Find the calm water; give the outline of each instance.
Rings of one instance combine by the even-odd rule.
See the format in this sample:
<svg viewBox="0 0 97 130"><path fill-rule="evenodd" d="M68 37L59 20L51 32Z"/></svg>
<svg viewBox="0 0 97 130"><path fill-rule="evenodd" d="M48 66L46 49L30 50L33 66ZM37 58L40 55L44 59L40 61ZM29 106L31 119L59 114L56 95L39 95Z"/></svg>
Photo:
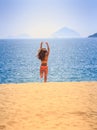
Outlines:
<svg viewBox="0 0 97 130"><path fill-rule="evenodd" d="M48 39L47 41L49 42L51 50L48 64L49 66L49 70L48 81L50 82L54 81L52 82L58 81L56 82L62 81L60 82L69 81L97 81L97 39L95 38L87 38L85 39ZM40 39L34 39L30 40L0 40L0 83L12 83L31 82L39 82L41 81L39 77L39 71L40 61L36 58L37 51L40 45Z"/></svg>

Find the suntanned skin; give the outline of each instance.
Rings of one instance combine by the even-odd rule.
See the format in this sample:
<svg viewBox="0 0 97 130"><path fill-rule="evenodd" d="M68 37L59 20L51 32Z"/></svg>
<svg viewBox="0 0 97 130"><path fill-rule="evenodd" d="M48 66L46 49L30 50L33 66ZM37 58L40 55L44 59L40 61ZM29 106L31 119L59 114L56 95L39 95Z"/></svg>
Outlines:
<svg viewBox="0 0 97 130"><path fill-rule="evenodd" d="M49 42L45 42L46 46L47 45L47 52L45 56L44 60L41 60L41 64L46 63L47 64L48 63L48 59L50 51L50 49L48 43ZM40 78L43 78L43 74L44 76L44 82L48 81L47 80L47 74L45 72L41 72L40 74ZM40 49L42 49L46 50L45 48L42 48L43 42L41 42L40 45Z"/></svg>

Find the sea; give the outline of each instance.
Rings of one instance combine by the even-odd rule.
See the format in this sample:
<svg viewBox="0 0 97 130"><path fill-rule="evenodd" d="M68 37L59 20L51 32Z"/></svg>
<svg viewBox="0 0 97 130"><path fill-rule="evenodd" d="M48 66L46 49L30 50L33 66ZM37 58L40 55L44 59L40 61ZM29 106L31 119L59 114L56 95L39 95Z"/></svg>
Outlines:
<svg viewBox="0 0 97 130"><path fill-rule="evenodd" d="M48 73L48 82L70 82L79 81L77 82L84 81L97 81L97 38L72 38L68 39L1 39L0 42L0 84L15 83L39 82L43 82L43 79L40 79L39 71L40 67L40 60L38 60L37 55L38 50L40 46L40 41L46 42L46 40L49 44L50 48L50 53L48 63L49 72ZM46 47L45 43L42 47Z"/></svg>

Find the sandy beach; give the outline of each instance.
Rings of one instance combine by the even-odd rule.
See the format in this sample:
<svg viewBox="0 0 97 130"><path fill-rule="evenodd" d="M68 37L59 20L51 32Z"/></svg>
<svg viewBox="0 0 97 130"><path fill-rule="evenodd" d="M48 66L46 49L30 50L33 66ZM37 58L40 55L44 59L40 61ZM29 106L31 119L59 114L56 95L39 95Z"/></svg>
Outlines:
<svg viewBox="0 0 97 130"><path fill-rule="evenodd" d="M97 82L68 82L62 83L58 82L60 83L35 83L15 84L1 84L0 87L0 130L97 130Z"/></svg>

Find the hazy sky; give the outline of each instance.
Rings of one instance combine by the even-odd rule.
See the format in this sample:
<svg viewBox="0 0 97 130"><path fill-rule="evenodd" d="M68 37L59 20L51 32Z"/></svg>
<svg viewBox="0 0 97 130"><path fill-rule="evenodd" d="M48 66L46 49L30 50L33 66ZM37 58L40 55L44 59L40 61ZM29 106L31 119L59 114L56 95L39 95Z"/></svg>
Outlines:
<svg viewBox="0 0 97 130"><path fill-rule="evenodd" d="M57 30L63 27L68 27L72 29L73 29L81 34L81 36L86 36L93 33L97 32L97 0L0 0L0 37L3 38L8 36L12 36L24 34L27 34L35 38L40 37L47 37Z"/></svg>

